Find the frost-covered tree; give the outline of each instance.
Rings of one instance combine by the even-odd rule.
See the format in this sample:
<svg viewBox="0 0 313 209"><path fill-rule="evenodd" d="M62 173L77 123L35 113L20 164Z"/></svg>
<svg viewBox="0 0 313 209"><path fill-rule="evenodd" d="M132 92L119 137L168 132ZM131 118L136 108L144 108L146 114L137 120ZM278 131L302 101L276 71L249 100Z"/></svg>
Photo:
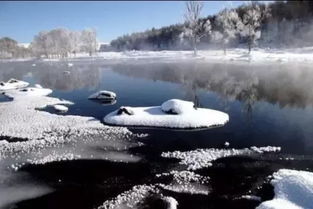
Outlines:
<svg viewBox="0 0 313 209"><path fill-rule="evenodd" d="M14 57L18 47L17 43L18 42L8 37L5 37L0 39L0 52L1 57Z"/></svg>
<svg viewBox="0 0 313 209"><path fill-rule="evenodd" d="M81 36L82 49L87 52L88 52L91 57L92 55L92 54L96 52L97 48L97 38L96 31L93 29L86 29L82 31Z"/></svg>
<svg viewBox="0 0 313 209"><path fill-rule="evenodd" d="M191 40L194 51L194 54L196 57L197 53L197 44L203 36L207 35L211 33L211 24L209 19L200 19L201 15L201 12L203 8L203 2L197 1L187 1L186 4L185 21L186 27L184 33L184 35L188 37Z"/></svg>
<svg viewBox="0 0 313 209"><path fill-rule="evenodd" d="M244 26L241 32L242 36L247 38L247 41L249 53L251 52L251 48L255 45L257 40L261 37L261 28L262 20L269 14L266 6L264 10L261 9L260 5L256 2L251 2L251 3L246 9L242 19Z"/></svg>
<svg viewBox="0 0 313 209"><path fill-rule="evenodd" d="M215 19L215 23L216 25L219 29L218 31L214 31L214 34L212 38L216 41L218 41L222 42L224 53L225 55L227 46L231 40L235 39L238 34L239 34L243 27L242 21L241 20L236 11L237 10L232 9L232 10L225 9L217 15Z"/></svg>

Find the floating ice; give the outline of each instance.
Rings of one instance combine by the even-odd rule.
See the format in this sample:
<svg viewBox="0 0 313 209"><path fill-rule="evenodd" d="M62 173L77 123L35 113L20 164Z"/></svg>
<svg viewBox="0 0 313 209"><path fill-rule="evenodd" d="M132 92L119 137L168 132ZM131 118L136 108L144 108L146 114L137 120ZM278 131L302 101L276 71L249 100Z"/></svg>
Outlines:
<svg viewBox="0 0 313 209"><path fill-rule="evenodd" d="M211 162L220 158L239 155L248 155L256 153L273 152L275 152L280 151L280 147L274 147L268 146L266 147L251 147L249 150L248 148L242 149L217 149L213 148L207 149L199 149L191 151L181 152L182 151L167 152L163 152L160 156L167 158L172 158L181 159L180 164L186 165L188 166L187 170L195 170L207 167L212 165Z"/></svg>
<svg viewBox="0 0 313 209"><path fill-rule="evenodd" d="M6 82L0 82L0 91L2 91L14 89L23 88L29 85L29 83L24 81L22 81L15 79L11 78L13 79L11 79Z"/></svg>
<svg viewBox="0 0 313 209"><path fill-rule="evenodd" d="M116 98L116 94L114 92L102 90L103 91L99 91L89 96L88 99L92 99L105 100L115 100Z"/></svg>
<svg viewBox="0 0 313 209"><path fill-rule="evenodd" d="M228 114L218 111L209 109L201 108L194 109L192 102L188 102L180 100L169 100L161 106L145 107L127 107L132 110L133 114L118 114L119 110L113 112L104 117L104 122L108 124L120 125L125 126L144 126L157 127L180 128L206 128L210 127L221 126L228 122L229 118ZM174 111L180 114L173 114L164 112L163 110L168 111Z"/></svg>
<svg viewBox="0 0 313 209"><path fill-rule="evenodd" d="M313 174L312 172L292 170L286 169L280 169L279 171L273 174L273 178L271 183L274 187L275 196L273 200L266 201L260 204L257 208L258 209L309 209L313 207Z"/></svg>
<svg viewBox="0 0 313 209"><path fill-rule="evenodd" d="M53 105L53 108L58 111L64 113L68 111L68 107L67 107L63 105L60 105L56 104L58 105Z"/></svg>

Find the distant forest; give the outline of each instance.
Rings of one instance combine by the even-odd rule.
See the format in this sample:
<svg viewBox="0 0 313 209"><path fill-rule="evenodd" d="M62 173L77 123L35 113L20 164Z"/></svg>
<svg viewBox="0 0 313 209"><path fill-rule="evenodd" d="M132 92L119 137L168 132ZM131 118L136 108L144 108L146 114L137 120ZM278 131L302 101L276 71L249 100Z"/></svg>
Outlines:
<svg viewBox="0 0 313 209"><path fill-rule="evenodd" d="M260 34L257 43L260 47L294 47L313 46L313 1L277 1L275 2L266 4L258 3L261 12L264 17L261 21L259 26ZM177 24L157 29L153 28L142 32L128 34L111 41L110 47L103 46L101 51L112 50L120 51L127 50L188 50L192 49L192 45L189 40L182 36L186 28L186 23L181 24ZM198 44L199 48L219 47L223 43L215 37L215 31L219 31L223 33L223 30L216 21L223 12L223 11L215 15L203 18L199 21L204 21L209 20L211 24L211 32L201 38ZM247 42L247 38L240 33L236 33L234 38L228 43L228 47L237 47ZM243 21L245 13L250 9L251 5L247 4L243 4L243 5L232 10L237 13L239 18L235 21Z"/></svg>

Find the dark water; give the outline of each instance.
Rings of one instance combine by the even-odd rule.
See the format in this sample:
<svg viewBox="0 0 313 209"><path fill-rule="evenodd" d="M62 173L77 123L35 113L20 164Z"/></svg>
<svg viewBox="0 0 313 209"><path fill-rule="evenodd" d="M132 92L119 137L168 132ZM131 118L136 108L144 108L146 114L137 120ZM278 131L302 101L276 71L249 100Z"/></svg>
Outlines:
<svg viewBox="0 0 313 209"><path fill-rule="evenodd" d="M207 197L178 194L169 194L185 204L180 204L179 208L192 208L187 202L188 198L192 199L197 208L253 208L260 203L249 200L234 200L229 198L251 190L265 200L273 197L271 185L264 186L261 190L256 187L263 184L266 177L280 168L293 168L313 170L312 156L313 152L313 90L313 71L311 66L287 64L211 63L193 62L162 62L132 61L120 63L108 63L103 61L91 62L74 62L74 67L68 67L66 62L37 63L36 67L32 67L30 62L0 64L0 80L15 78L25 80L33 84L37 83L54 90L51 96L69 100L75 103L66 114L92 116L100 120L108 113L123 105L132 106L152 106L159 105L166 100L176 98L198 102L201 107L210 108L223 111L229 114L230 122L222 128L192 131L160 129L130 129L137 133L149 133L149 137L142 140L147 146L131 150L144 156L146 160L143 164L131 165L117 165L107 162L83 162L79 161L53 164L42 166L31 166L23 168L35 177L55 188L56 192L34 200L25 201L18 204L18 208L92 208L137 184L153 181L151 173L163 166L168 166L159 156L162 151L183 150L190 150L198 148L224 148L225 141L229 142L231 148L243 148L253 146L280 146L283 151L278 156L259 159L233 157L216 161L212 167L197 172L210 176L212 184L212 193ZM109 90L117 93L117 102L111 105L98 103L87 99L89 95L99 90ZM146 170L141 176L131 177L138 170ZM297 160L291 161L281 160L286 156L292 156ZM119 186L111 186L114 181L124 182ZM62 184L56 182L59 177L65 179ZM103 180L112 182L103 186ZM93 172L84 172L85 168L91 169ZM127 175L122 169L130 171ZM76 173L82 173L73 178ZM63 71L70 71L69 75Z"/></svg>

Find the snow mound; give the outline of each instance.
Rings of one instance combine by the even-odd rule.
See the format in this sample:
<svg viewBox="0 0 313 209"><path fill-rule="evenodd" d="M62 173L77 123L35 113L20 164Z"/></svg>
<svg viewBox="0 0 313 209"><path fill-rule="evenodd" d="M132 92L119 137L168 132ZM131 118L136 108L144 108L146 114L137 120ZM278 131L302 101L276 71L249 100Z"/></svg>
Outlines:
<svg viewBox="0 0 313 209"><path fill-rule="evenodd" d="M156 127L179 128L208 128L212 127L221 126L228 122L229 118L228 114L215 110L203 108L194 109L192 102L188 102L179 100L170 100L163 103L162 108L161 106L143 107L128 107L134 114L119 114L119 110L110 113L104 117L104 122L108 124L120 125L125 126L141 126ZM180 114L172 114L164 112L164 111L170 110L175 111Z"/></svg>
<svg viewBox="0 0 313 209"><path fill-rule="evenodd" d="M194 105L193 102L185 101L177 99L172 99L165 102L161 105L161 109L166 113L173 114L182 114L193 110L194 109Z"/></svg>
<svg viewBox="0 0 313 209"><path fill-rule="evenodd" d="M180 164L187 165L187 169L190 170L195 170L207 167L212 165L211 162L220 158L228 157L232 156L241 155L247 155L259 153L270 152L275 152L280 151L280 147L273 147L269 146L267 147L262 147L258 148L256 147L241 149L217 149L213 148L207 149L199 149L191 151L181 152L182 151L167 152L163 152L160 156L167 158L172 158L181 159Z"/></svg>
<svg viewBox="0 0 313 209"><path fill-rule="evenodd" d="M116 98L116 94L114 92L102 90L103 91L99 91L89 96L88 99L92 99L107 100L115 100Z"/></svg>
<svg viewBox="0 0 313 209"><path fill-rule="evenodd" d="M313 174L312 172L292 170L286 169L280 169L279 171L273 174L273 178L271 183L274 187L275 196L273 200L266 201L260 204L257 208L258 209L308 209L313 208Z"/></svg>
<svg viewBox="0 0 313 209"><path fill-rule="evenodd" d="M68 107L65 107L67 106L56 104L58 105L53 105L53 108L58 111L64 113L68 111Z"/></svg>
<svg viewBox="0 0 313 209"><path fill-rule="evenodd" d="M29 85L29 83L24 81L22 81L15 79L11 78L13 79L11 79L6 82L0 82L0 91L2 91L14 89L23 88Z"/></svg>

